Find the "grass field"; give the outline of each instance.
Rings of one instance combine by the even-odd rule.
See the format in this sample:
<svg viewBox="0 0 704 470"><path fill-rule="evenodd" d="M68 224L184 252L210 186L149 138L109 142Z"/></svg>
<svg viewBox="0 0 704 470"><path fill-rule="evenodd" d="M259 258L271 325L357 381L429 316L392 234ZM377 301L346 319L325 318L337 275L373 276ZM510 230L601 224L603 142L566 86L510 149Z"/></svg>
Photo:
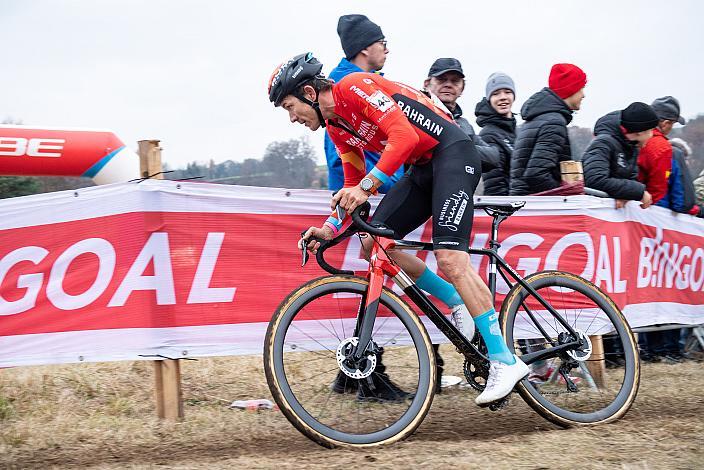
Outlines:
<svg viewBox="0 0 704 470"><path fill-rule="evenodd" d="M185 420L176 424L155 419L152 368L149 362L131 362L0 369L0 466L4 468L92 467L99 468L323 468L368 465L384 468L414 466L480 468L694 468L704 468L704 363L645 364L639 395L631 411L620 421L611 425L563 430L543 420L514 395L509 407L497 413L479 409L472 403L476 393L467 389L451 389L436 397L427 419L411 439L387 448L359 452L323 449L297 432L279 411L252 412L229 409L228 404L235 399L270 398L259 356L182 361ZM447 374L461 375L460 357L443 348Z"/></svg>

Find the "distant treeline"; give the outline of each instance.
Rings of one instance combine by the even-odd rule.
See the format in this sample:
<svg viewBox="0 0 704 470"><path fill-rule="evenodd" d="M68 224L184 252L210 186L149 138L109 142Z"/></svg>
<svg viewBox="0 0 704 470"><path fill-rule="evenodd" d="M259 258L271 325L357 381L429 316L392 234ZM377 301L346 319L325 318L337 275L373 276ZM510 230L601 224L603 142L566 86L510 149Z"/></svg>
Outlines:
<svg viewBox="0 0 704 470"><path fill-rule="evenodd" d="M231 160L216 164L212 160L207 164L195 162L189 163L185 169L175 169L164 176L169 179L179 180L195 178L201 178L205 181L237 185L297 188L326 187L327 183L326 174L323 179L316 169L316 153L306 137L284 141L278 141L270 143L261 159L248 158L241 162L235 162Z"/></svg>
<svg viewBox="0 0 704 470"><path fill-rule="evenodd" d="M229 160L219 163L199 163L207 159L198 158L184 168L172 169L165 165L166 179L181 180L195 178L206 181L224 184L296 188L327 188L327 171L325 167L316 167L317 154L322 152L321 148L317 153L306 137L284 141L277 141L270 143L261 159L248 158L241 162ZM0 198L4 198L84 187L94 185L89 178L50 177L0 177ZM686 126L675 129L669 137L680 137L689 144L693 152L688 161L692 175L698 175L704 168L704 115L700 115L696 118L688 121ZM579 160L593 137L592 129L572 126L569 129L573 158Z"/></svg>

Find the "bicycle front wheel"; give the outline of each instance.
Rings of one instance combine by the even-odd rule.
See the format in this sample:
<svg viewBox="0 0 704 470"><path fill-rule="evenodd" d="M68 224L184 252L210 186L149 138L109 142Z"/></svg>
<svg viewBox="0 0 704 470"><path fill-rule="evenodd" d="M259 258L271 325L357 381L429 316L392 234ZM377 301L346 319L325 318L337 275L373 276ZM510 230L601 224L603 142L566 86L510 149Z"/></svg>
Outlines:
<svg viewBox="0 0 704 470"><path fill-rule="evenodd" d="M524 400L543 417L561 426L586 425L610 422L618 419L626 413L635 399L639 387L640 363L635 338L623 314L609 297L593 284L578 276L558 271L544 271L529 276L524 279L557 313L576 332L577 338L525 288L519 284L514 285L502 305L501 314L502 325L508 346L519 356L582 339L584 346L561 353L556 356L531 363L531 374L517 385L517 390Z"/></svg>
<svg viewBox="0 0 704 470"><path fill-rule="evenodd" d="M409 436L420 424L432 402L436 374L434 354L429 336L421 321L405 302L390 290L383 289L372 335L375 352L368 355L359 368L349 369L344 356L356 342L356 327L358 314L363 308L368 283L366 279L349 276L327 276L306 283L286 298L275 312L266 334L264 356L265 373L273 398L289 421L306 436L325 447L369 447L392 443Z"/></svg>

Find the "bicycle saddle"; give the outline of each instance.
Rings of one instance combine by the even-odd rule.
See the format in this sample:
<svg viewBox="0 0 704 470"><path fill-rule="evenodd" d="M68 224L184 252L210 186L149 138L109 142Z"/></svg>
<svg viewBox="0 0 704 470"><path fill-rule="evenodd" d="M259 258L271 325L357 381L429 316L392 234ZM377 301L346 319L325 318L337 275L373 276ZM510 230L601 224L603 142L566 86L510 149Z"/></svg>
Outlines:
<svg viewBox="0 0 704 470"><path fill-rule="evenodd" d="M524 201L510 201L512 202L500 203L483 203L479 202L474 205L474 209L483 209L486 211L502 212L504 213L511 214L517 211L523 207L527 203Z"/></svg>

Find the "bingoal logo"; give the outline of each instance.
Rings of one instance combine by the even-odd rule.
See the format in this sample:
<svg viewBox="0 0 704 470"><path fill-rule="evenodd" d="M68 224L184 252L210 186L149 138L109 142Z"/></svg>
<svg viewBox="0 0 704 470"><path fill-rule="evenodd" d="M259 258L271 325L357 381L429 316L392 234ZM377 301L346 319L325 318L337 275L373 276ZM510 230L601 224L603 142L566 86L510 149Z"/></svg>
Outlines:
<svg viewBox="0 0 704 470"><path fill-rule="evenodd" d="M11 157L16 156L40 157L57 158L62 156L61 152L65 143L65 139L37 138L28 139L19 137L0 137L0 157L5 156Z"/></svg>

